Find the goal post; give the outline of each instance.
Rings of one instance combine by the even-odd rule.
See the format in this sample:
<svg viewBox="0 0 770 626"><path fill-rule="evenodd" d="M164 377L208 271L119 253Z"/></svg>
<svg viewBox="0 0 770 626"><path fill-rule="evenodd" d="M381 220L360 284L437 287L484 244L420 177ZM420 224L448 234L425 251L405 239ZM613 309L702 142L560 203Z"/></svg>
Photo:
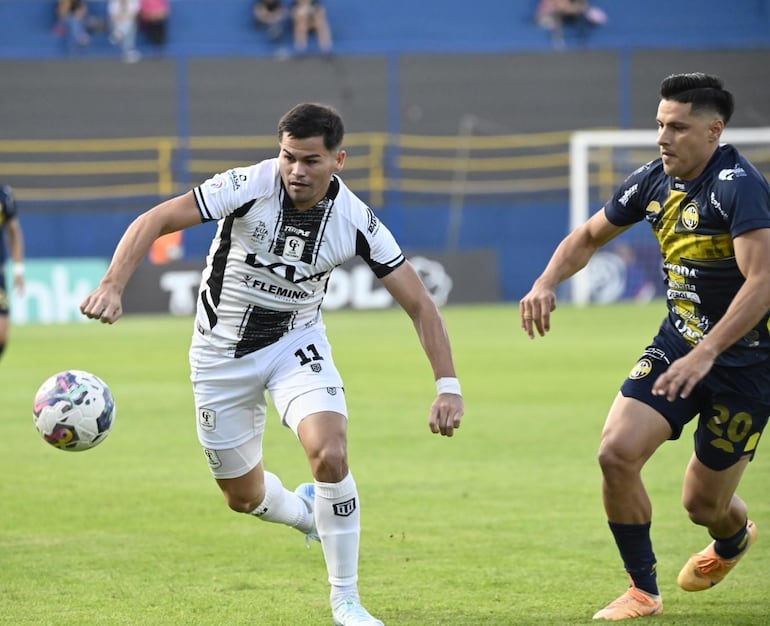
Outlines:
<svg viewBox="0 0 770 626"><path fill-rule="evenodd" d="M634 170L645 163L659 156L657 145L657 130L596 130L575 132L570 136L569 159L570 196L569 219L569 230L573 230L586 221L592 213L600 209L617 186ZM770 177L770 127L751 128L727 128L722 135L721 142L733 144L768 177ZM595 271L593 260L588 266L573 276L570 282L570 298L573 304L585 305L601 299L595 296Z"/></svg>

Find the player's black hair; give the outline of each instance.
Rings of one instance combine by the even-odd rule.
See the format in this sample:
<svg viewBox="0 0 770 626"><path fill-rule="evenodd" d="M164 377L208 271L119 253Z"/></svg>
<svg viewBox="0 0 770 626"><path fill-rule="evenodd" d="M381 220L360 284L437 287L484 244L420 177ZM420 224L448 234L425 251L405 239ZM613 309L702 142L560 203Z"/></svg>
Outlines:
<svg viewBox="0 0 770 626"><path fill-rule="evenodd" d="M682 103L692 103L691 112L707 110L715 112L721 117L726 125L729 121L734 111L734 100L732 94L723 88L723 81L716 76L698 72L670 75L661 82L660 93L661 98Z"/></svg>
<svg viewBox="0 0 770 626"><path fill-rule="evenodd" d="M333 108L326 105L310 103L303 103L295 106L281 117L278 126L278 139L282 139L284 133L292 137L299 139L322 136L327 150L332 151L337 149L341 146L344 135L344 125L340 114Z"/></svg>

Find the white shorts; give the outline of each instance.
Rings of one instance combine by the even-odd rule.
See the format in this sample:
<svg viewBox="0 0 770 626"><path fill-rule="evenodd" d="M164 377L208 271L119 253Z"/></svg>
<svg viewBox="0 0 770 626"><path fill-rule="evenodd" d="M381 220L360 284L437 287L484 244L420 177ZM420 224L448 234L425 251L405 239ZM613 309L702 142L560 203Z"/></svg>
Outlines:
<svg viewBox="0 0 770 626"><path fill-rule="evenodd" d="M295 431L302 419L315 412L332 411L347 415L342 379L333 361L331 349L323 324L317 324L309 328L291 332L269 346L239 358L224 356L196 334L190 349L190 365L196 409L198 438L203 447L212 450L223 450L235 448L255 438L259 440L259 455L254 465L261 459L261 442L265 427L267 407L266 394L268 390L283 424ZM316 390L324 392L309 393Z"/></svg>

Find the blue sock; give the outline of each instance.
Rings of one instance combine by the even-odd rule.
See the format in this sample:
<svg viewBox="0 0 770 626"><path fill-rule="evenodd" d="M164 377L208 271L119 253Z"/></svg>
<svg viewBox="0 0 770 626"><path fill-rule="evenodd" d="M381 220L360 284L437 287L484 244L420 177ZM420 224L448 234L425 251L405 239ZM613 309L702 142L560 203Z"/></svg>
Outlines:
<svg viewBox="0 0 770 626"><path fill-rule="evenodd" d="M650 534L651 523L641 524L624 524L608 522L618 548L626 570L636 587L651 594L659 595L659 590L657 585L656 564L656 559L653 552Z"/></svg>
<svg viewBox="0 0 770 626"><path fill-rule="evenodd" d="M748 545L749 536L748 535L747 524L745 524L740 531L731 537L722 539L714 537L715 542L714 549L719 556L726 559L732 559L739 555Z"/></svg>

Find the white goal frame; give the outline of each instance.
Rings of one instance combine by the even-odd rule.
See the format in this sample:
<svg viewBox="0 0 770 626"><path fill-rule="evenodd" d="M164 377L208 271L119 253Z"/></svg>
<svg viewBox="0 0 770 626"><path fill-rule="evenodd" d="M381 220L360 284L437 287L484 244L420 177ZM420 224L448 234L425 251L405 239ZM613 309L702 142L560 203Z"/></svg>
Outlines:
<svg viewBox="0 0 770 626"><path fill-rule="evenodd" d="M577 131L570 136L569 168L570 186L569 228L570 232L586 221L591 214L590 193L589 149L599 147L640 147L655 148L657 139L657 130L599 130L595 131ZM731 143L736 145L766 143L770 146L770 127L759 127L755 128L726 128L721 138L723 143ZM582 306L590 303L590 279L589 272L585 268L571 277L571 303Z"/></svg>

